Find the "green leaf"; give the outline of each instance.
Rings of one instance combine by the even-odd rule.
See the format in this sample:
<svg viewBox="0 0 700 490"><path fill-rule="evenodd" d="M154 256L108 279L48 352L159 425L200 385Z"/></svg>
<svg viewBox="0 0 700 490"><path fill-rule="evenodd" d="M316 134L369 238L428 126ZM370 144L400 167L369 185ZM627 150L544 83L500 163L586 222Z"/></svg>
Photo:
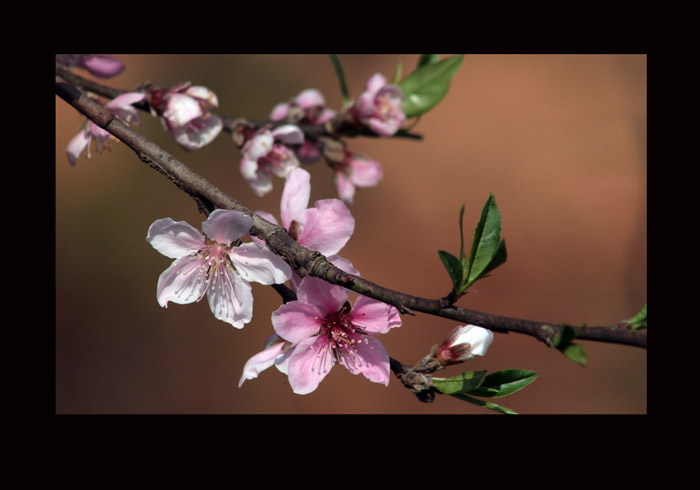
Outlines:
<svg viewBox="0 0 700 490"><path fill-rule="evenodd" d="M334 54L330 54L328 55L335 70L340 84L343 106L344 107L349 103L350 99L345 77L344 72L340 63L336 55Z"/></svg>
<svg viewBox="0 0 700 490"><path fill-rule="evenodd" d="M448 272L452 281L454 290L458 291L462 281L462 272L463 268L461 262L453 255L445 251L439 250L438 253L441 260Z"/></svg>
<svg viewBox="0 0 700 490"><path fill-rule="evenodd" d="M417 66L419 68L422 66L433 63L437 62L439 59L440 54L422 54L419 58Z"/></svg>
<svg viewBox="0 0 700 490"><path fill-rule="evenodd" d="M448 57L440 61L428 63L422 57L423 64L403 79L398 85L403 90L404 96L402 107L407 118L415 117L428 111L441 101L447 94L451 80L461 65L463 55Z"/></svg>
<svg viewBox="0 0 700 490"><path fill-rule="evenodd" d="M633 317L627 320L623 321L623 323L627 324L628 328L633 332L641 328L647 328L647 305L645 304L641 311Z"/></svg>
<svg viewBox="0 0 700 490"><path fill-rule="evenodd" d="M571 360L585 367L587 366L587 359L585 351L582 346L579 345L572 342L575 337L575 333L571 327L567 325L562 325L562 327L555 337L550 341L550 346L558 350Z"/></svg>
<svg viewBox="0 0 700 490"><path fill-rule="evenodd" d="M505 407L496 404L489 401L479 400L462 393L457 393L450 395L454 397L481 407L496 411L501 413L513 415L517 415L517 412Z"/></svg>
<svg viewBox="0 0 700 490"><path fill-rule="evenodd" d="M470 372L465 372L451 378L431 378L436 389L442 393L452 395L458 393L468 392L477 388L482 381L487 371L474 371Z"/></svg>
<svg viewBox="0 0 700 490"><path fill-rule="evenodd" d="M468 395L486 397L503 397L511 394L524 388L534 381L538 375L535 371L512 369L500 371L487 375L483 380L480 386L475 389L468 392Z"/></svg>
<svg viewBox="0 0 700 490"><path fill-rule="evenodd" d="M575 362L585 367L587 366L587 360L585 350L578 344L570 343L565 345L558 348L566 357Z"/></svg>
<svg viewBox="0 0 700 490"><path fill-rule="evenodd" d="M489 263L487 267L483 270L479 278L485 278L489 272L506 262L507 258L507 254L505 244L505 240L501 239L497 250L492 259Z"/></svg>
<svg viewBox="0 0 700 490"><path fill-rule="evenodd" d="M491 193L482 210L480 219L475 229L472 245L463 280L463 291L476 281L484 277L489 272L506 261L505 241L501 239L502 222L500 213L496 204L494 197Z"/></svg>

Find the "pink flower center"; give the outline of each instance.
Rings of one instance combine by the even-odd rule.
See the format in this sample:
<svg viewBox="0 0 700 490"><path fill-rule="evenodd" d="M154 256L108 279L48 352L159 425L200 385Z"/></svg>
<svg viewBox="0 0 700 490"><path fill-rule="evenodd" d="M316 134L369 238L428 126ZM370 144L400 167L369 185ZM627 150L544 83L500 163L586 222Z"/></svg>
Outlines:
<svg viewBox="0 0 700 490"><path fill-rule="evenodd" d="M260 167L267 173L275 173L280 170L285 168L291 159L290 151L282 144L275 143L269 153L259 160Z"/></svg>
<svg viewBox="0 0 700 490"><path fill-rule="evenodd" d="M159 88L151 91L150 94L150 105L158 114L162 114L166 110L167 101L165 97L168 91L164 89Z"/></svg>
<svg viewBox="0 0 700 490"><path fill-rule="evenodd" d="M346 302L343 308L336 313L325 317L318 335L327 341L333 354L338 362L342 362L348 365L352 365L362 362L358 354L357 347L363 340L368 343L364 329L353 324L349 317L351 306L349 302Z"/></svg>
<svg viewBox="0 0 700 490"><path fill-rule="evenodd" d="M375 116L384 121L392 119L396 119L400 117L402 113L400 102L398 102L396 98L387 93L379 95L375 98Z"/></svg>
<svg viewBox="0 0 700 490"><path fill-rule="evenodd" d="M231 280L228 273L223 269L228 268L228 272L236 271L229 258L228 253L230 247L205 237L206 246L195 255L200 259L199 266L198 278L206 282L206 286L203 290L198 300L202 298L212 286L217 289L223 288L226 283L230 283ZM233 284L228 284L229 287L233 288Z"/></svg>

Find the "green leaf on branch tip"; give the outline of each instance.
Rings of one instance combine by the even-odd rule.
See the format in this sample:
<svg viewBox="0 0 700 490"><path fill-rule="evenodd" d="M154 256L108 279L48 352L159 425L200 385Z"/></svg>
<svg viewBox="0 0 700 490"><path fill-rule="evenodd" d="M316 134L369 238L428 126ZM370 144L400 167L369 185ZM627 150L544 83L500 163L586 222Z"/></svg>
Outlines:
<svg viewBox="0 0 700 490"><path fill-rule="evenodd" d="M535 371L512 369L500 371L487 375L482 381L479 387L468 392L468 395L484 397L504 397L520 390L532 383L538 375Z"/></svg>
<svg viewBox="0 0 700 490"><path fill-rule="evenodd" d="M585 351L581 345L573 343L572 341L575 337L575 333L571 327L567 325L562 325L562 327L555 337L550 341L550 346L558 350L571 360L585 367L587 366L587 359Z"/></svg>
<svg viewBox="0 0 700 490"><path fill-rule="evenodd" d="M491 271L506 261L507 255L504 241L501 237L502 223L501 216L492 193L488 199L482 210L480 219L475 229L469 260L465 264L465 271L463 275L463 291L476 281L484 277Z"/></svg>
<svg viewBox="0 0 700 490"><path fill-rule="evenodd" d="M585 367L587 366L587 360L585 351L582 346L578 344L571 343L566 345L565 345L558 348L566 357L575 362Z"/></svg>
<svg viewBox="0 0 700 490"><path fill-rule="evenodd" d="M433 58L421 58L418 68L405 77L398 85L402 89L404 96L402 107L407 118L415 117L426 112L434 107L446 96L452 79L461 65L463 55L457 55L435 62L427 62Z"/></svg>
<svg viewBox="0 0 700 490"><path fill-rule="evenodd" d="M441 260L451 278L453 286L455 292L458 292L461 286L462 280L462 271L463 269L462 264L459 259L446 251L439 250L438 253Z"/></svg>
<svg viewBox="0 0 700 490"><path fill-rule="evenodd" d="M419 58L417 66L417 68L419 68L425 65L433 63L439 61L439 54L422 54Z"/></svg>
<svg viewBox="0 0 700 490"><path fill-rule="evenodd" d="M438 391L444 394L452 395L458 393L463 393L471 391L479 387L487 371L473 371L471 372L465 372L450 378L432 378L433 384Z"/></svg>
<svg viewBox="0 0 700 490"><path fill-rule="evenodd" d="M489 401L480 400L467 395L462 393L458 393L450 395L461 400L466 401L475 405L492 410L502 413L507 414L513 415L517 415L517 412L505 407L496 404Z"/></svg>
<svg viewBox="0 0 700 490"><path fill-rule="evenodd" d="M647 305L645 304L641 311L633 317L622 322L629 328L631 332L635 332L637 330L641 328L647 328Z"/></svg>

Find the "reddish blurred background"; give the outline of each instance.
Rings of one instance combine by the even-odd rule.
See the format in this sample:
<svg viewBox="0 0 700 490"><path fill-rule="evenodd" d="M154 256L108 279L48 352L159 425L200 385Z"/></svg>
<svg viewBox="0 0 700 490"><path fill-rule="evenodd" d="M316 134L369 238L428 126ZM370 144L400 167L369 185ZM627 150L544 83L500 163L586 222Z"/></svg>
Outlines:
<svg viewBox="0 0 700 490"><path fill-rule="evenodd" d="M463 203L467 242L488 194L493 192L502 215L509 260L458 302L459 306L491 313L557 323L607 325L633 316L647 301L646 55L467 55L444 101L421 118L414 131L423 135L423 141L360 138L348 140L350 150L365 153L384 164L384 180L375 188L360 190L351 209L357 221L354 235L342 252L369 280L418 296L439 297L449 292L450 283L436 250L459 251L458 214ZM119 143L70 167L64 150L85 118L56 97L56 413L493 413L450 397L438 397L433 404L422 404L393 377L387 388L336 367L312 395L294 395L282 374L273 368L237 387L246 359L259 351L271 331L270 315L281 303L273 289L254 283L254 320L240 331L214 318L205 302L160 308L155 297L158 276L171 262L145 242L147 229L154 220L168 216L198 226L203 220L193 201ZM445 371L446 376L466 370L522 368L537 371L540 377L524 391L496 401L520 413L647 413L647 351L639 348L583 341L589 367L581 367L527 335L497 334L488 355ZM322 55L119 55L127 71L105 83L128 90L147 80L164 88L185 80L211 88L219 97L221 115L265 119L274 105L312 86L323 92L331 109L341 107L339 84L328 58ZM190 153L178 147L156 120L143 112L137 130L249 207L278 214L283 181L276 179L273 193L259 199L242 180L238 168L240 154L226 132L204 149ZM403 317L403 326L380 338L392 357L409 364L418 360L457 323L421 313ZM418 55L340 55L352 96L358 96L368 78L378 71L391 79L397 62L402 62L404 75L414 68ZM321 162L304 167L312 174L311 202L336 196L329 169Z"/></svg>

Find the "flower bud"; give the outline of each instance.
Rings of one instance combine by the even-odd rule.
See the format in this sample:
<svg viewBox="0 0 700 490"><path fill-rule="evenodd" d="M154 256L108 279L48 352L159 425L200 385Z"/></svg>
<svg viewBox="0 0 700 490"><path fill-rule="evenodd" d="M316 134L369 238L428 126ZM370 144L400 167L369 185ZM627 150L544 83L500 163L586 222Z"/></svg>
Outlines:
<svg viewBox="0 0 700 490"><path fill-rule="evenodd" d="M468 361L476 355L484 356L494 337L491 331L481 327L473 325L457 326L437 349L436 359L444 366Z"/></svg>

